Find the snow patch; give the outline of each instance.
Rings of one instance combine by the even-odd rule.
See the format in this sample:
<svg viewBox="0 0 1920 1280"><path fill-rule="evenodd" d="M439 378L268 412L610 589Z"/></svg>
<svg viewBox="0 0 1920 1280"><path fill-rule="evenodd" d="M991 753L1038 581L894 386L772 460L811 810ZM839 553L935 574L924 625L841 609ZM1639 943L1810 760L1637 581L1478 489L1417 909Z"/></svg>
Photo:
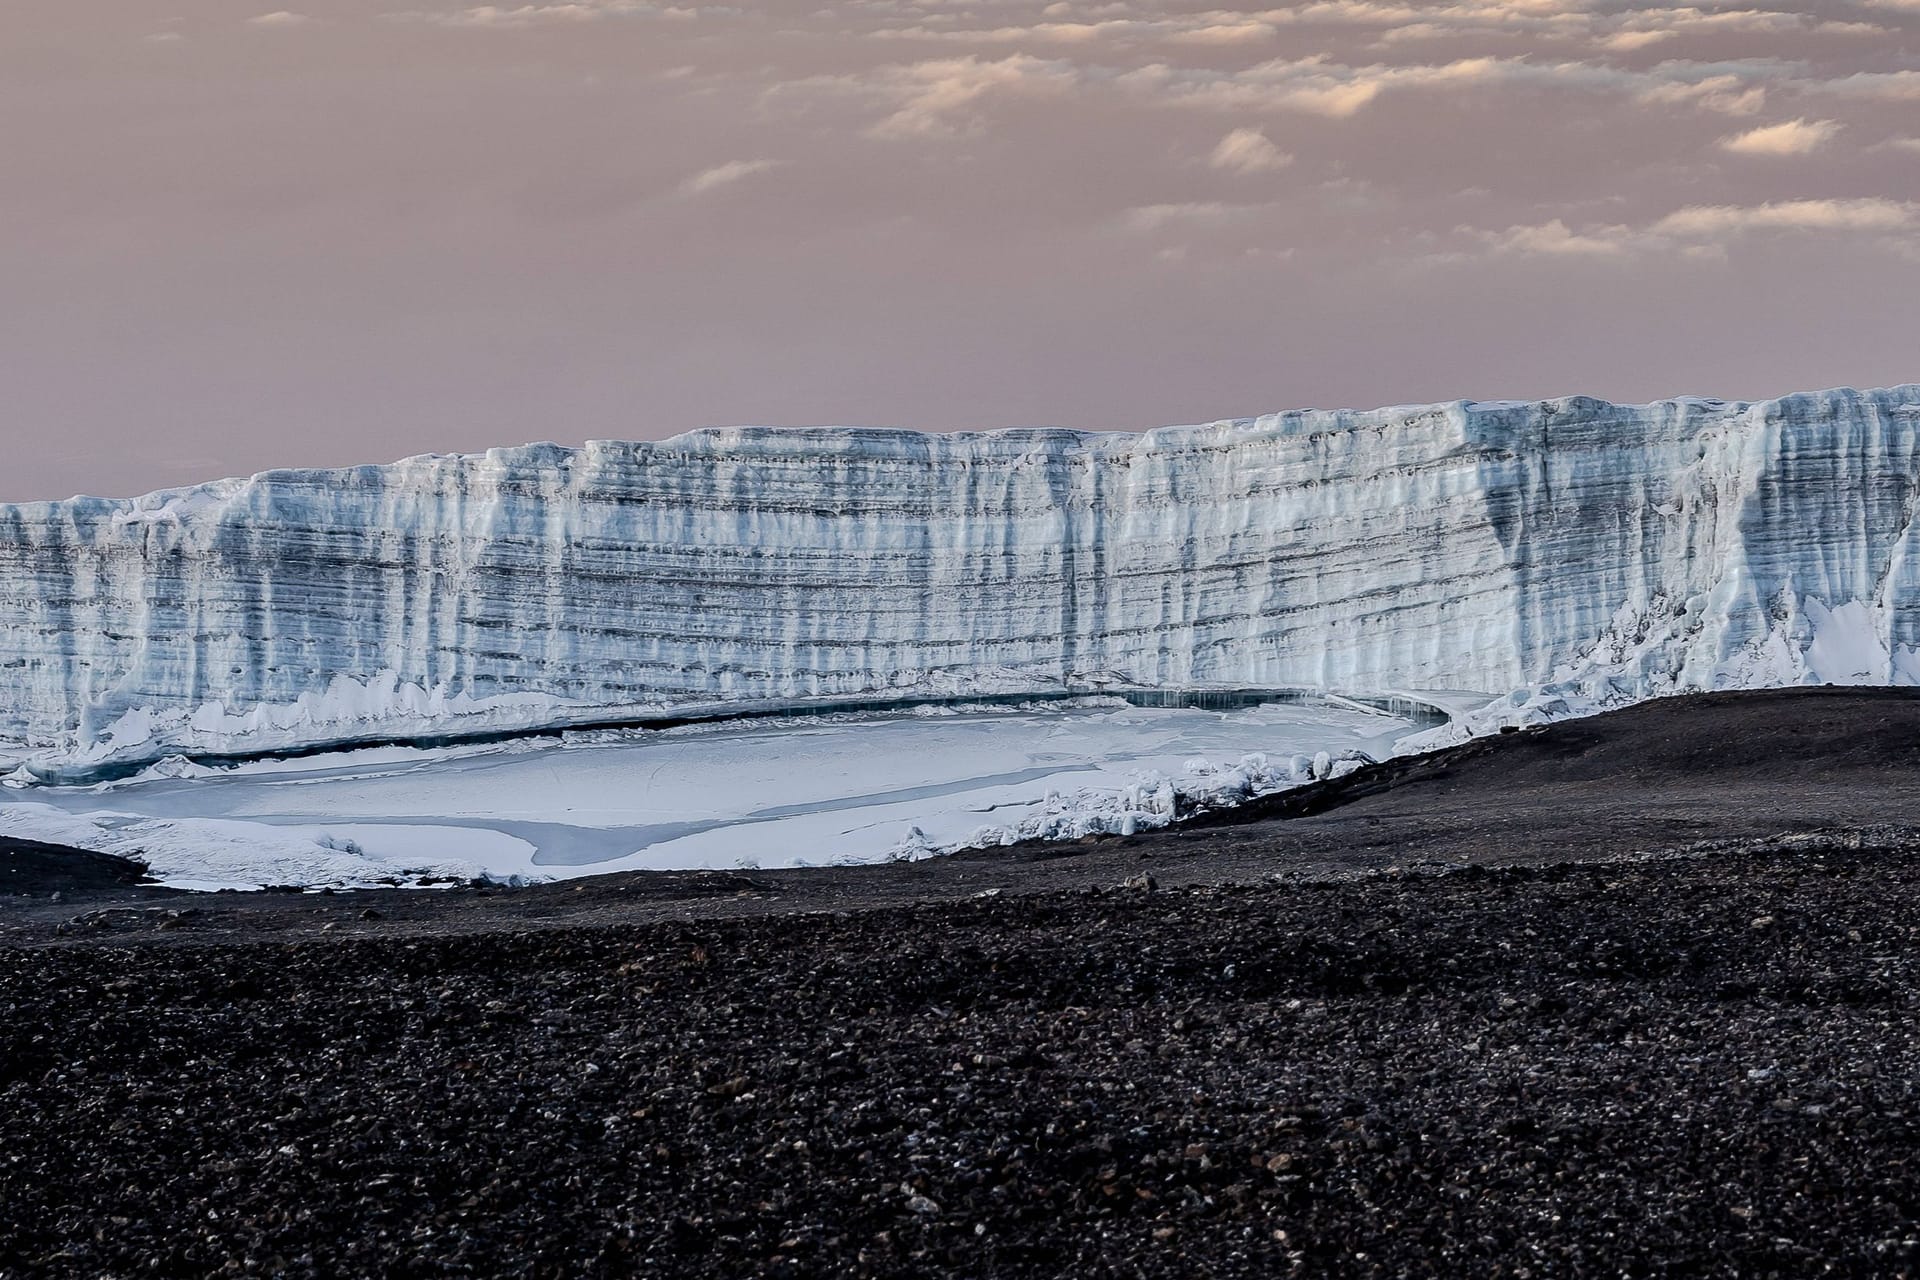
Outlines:
<svg viewBox="0 0 1920 1280"><path fill-rule="evenodd" d="M1804 665L1810 677L1821 682L1840 684L1891 684L1895 667L1885 640L1886 623L1881 611L1863 600L1853 600L1831 609L1818 600L1807 600L1804 606L1814 632L1804 654Z"/></svg>

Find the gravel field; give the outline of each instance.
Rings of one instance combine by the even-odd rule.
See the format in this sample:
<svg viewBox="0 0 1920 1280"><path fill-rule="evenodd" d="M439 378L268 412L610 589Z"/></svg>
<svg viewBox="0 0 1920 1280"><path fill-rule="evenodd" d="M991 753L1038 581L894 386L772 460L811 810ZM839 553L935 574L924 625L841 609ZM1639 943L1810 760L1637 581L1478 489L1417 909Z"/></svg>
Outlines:
<svg viewBox="0 0 1920 1280"><path fill-rule="evenodd" d="M1381 1276L1904 1276L1920 1273L1920 872L1904 828L1836 825L1842 811L1885 825L1909 809L1896 754L1920 741L1916 699L1816 690L1622 713L1383 772L1215 830L910 868L594 883L547 891L192 898L69 875L58 890L24 870L47 853L16 850L0 921L0 1275ZM1687 743L1712 758L1665 790L1628 770ZM1809 721L1830 728L1726 741L1728 722ZM1627 821L1590 814L1608 777ZM1724 822L1700 817L1715 780L1731 801ZM1696 823L1651 857L1645 834ZM1761 793L1798 823L1750 815Z"/></svg>

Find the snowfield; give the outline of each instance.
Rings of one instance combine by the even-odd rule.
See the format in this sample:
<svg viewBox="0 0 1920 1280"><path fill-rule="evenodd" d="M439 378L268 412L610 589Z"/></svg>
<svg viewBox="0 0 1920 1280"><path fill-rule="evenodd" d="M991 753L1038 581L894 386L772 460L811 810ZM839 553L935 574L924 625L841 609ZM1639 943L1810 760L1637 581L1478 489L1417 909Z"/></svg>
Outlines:
<svg viewBox="0 0 1920 1280"><path fill-rule="evenodd" d="M1225 712L1129 706L1112 698L1066 705L958 709L597 733L478 746L368 749L210 769L175 758L122 782L81 787L15 785L0 798L0 834L141 857L164 882L182 887L347 886L473 879L530 880L625 870L802 866L919 857L963 847L1152 828L1193 807L1226 805L1385 756L1416 727L1406 719L1350 706L1272 704Z"/></svg>

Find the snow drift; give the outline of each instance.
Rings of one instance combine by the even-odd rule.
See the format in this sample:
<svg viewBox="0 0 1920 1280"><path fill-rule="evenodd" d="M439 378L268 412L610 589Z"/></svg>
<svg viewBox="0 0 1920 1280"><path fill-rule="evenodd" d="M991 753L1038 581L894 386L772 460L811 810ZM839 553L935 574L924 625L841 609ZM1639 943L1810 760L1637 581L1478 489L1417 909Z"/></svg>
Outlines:
<svg viewBox="0 0 1920 1280"><path fill-rule="evenodd" d="M1739 403L1691 398L1625 407L1587 398L1292 413L1127 435L1034 430L948 435L846 429L701 431L662 442L530 446L340 470L283 470L140 497L0 505L0 734L46 765L147 761L173 753L242 753L374 738L578 724L675 708L861 696L1028 692L1108 685L1523 691L1489 715L1550 711L1555 698L1605 703L1685 688L1811 681L1914 683L1920 676L1914 537L1920 385Z"/></svg>

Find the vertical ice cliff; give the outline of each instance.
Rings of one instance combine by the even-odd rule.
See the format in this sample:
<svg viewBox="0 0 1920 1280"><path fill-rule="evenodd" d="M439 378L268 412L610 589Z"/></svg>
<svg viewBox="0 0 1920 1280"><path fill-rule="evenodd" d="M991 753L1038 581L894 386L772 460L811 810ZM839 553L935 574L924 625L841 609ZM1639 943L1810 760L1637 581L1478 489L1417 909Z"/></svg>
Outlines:
<svg viewBox="0 0 1920 1280"><path fill-rule="evenodd" d="M233 752L391 735L592 721L665 705L886 693L1051 689L1085 682L1503 690L1549 687L1605 700L1681 687L1828 680L1913 682L1920 674L1920 569L1913 552L1920 386L1801 395L1753 404L1687 399L1627 407L1584 398L1279 415L1131 435L1032 430L938 436L901 431L736 429L699 432L662 442L539 445L341 470L285 470L142 497L0 505L0 734L51 760L147 759L174 751Z"/></svg>

